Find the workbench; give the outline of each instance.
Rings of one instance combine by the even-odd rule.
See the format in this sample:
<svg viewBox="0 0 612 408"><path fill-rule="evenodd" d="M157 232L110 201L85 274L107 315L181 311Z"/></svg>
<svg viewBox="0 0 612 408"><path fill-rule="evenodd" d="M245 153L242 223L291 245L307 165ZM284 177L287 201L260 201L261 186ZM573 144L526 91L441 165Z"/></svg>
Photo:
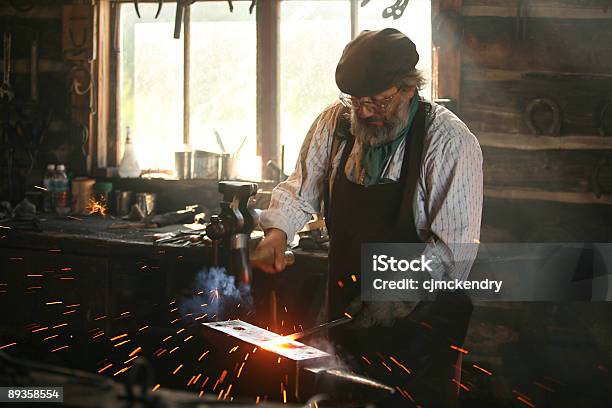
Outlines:
<svg viewBox="0 0 612 408"><path fill-rule="evenodd" d="M170 244L154 245L152 235L157 232L172 231L185 228L179 225L147 229L108 229L116 220L94 216L80 216L76 219L56 216L41 216L40 231L0 228L0 333L23 346L29 358L71 367L90 370L100 361L100 355L86 346L99 331L106 334L93 342L121 333L139 333L143 347L148 344L151 351L158 347L160 339L176 333L181 315L176 309L182 298L189 298L197 289L197 274L211 263L212 247L181 247ZM301 324L305 327L313 326L324 302L327 277L327 255L321 252L307 253L297 250L295 264L282 274L272 276L255 271L253 289L257 320L266 326L270 311L266 292L273 286L278 292L278 317L282 325L279 329L286 332ZM71 337L71 349L77 349L76 343L82 344L80 352L50 354L42 337L47 331L32 333L38 327L53 326L67 322ZM73 314L71 305L79 305ZM138 332L143 326L149 326L144 332ZM116 352L111 348L107 353Z"/></svg>

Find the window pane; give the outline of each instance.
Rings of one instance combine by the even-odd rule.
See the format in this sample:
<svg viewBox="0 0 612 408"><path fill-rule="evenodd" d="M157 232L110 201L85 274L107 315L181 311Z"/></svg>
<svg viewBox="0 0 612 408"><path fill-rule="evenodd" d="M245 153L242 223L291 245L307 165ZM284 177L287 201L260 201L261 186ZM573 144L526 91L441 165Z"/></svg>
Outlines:
<svg viewBox="0 0 612 408"><path fill-rule="evenodd" d="M165 4L158 19L154 20L157 4L139 4L142 19L137 18L133 4L126 4L121 6L121 129L123 142L126 126L130 126L140 166L144 169L158 168L163 169L174 169L173 151L175 146L182 143L183 95L183 42L173 38L174 28L174 17L176 8L175 4Z"/></svg>
<svg viewBox="0 0 612 408"><path fill-rule="evenodd" d="M281 144L285 144L285 171L290 172L296 162L303 139L317 115L327 106L336 100L339 92L335 83L335 69L344 47L350 39L350 1L285 1L281 3L280 61L281 93L280 107L281 123Z"/></svg>
<svg viewBox="0 0 612 408"><path fill-rule="evenodd" d="M191 68L190 72L191 92L191 123L190 131L192 147L215 152L222 152L216 140L215 131L220 135L226 151L232 153L236 152L246 137L246 141L240 151L238 173L243 178L260 178L260 165L255 160L256 148L256 30L255 13L249 14L250 2L233 2L234 10L230 14L227 2L197 3L191 6Z"/></svg>
<svg viewBox="0 0 612 408"><path fill-rule="evenodd" d="M416 68L422 70L428 81L431 80L431 0L410 0L402 16L396 20L392 18L383 18L382 14L384 7L394 3L370 2L365 6L359 8L359 31L366 30L377 30L385 28L395 28L409 37L416 45L420 58ZM427 98L431 98L431 87L430 82L427 85L420 93Z"/></svg>

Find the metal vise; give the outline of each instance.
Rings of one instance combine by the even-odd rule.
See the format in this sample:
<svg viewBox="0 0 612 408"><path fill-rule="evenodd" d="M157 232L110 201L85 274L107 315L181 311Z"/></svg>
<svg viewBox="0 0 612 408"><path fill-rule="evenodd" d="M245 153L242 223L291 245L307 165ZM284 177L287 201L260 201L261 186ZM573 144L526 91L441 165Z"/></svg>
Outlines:
<svg viewBox="0 0 612 408"><path fill-rule="evenodd" d="M256 194L258 186L254 183L226 181L220 181L219 186L219 192L223 194L223 199L220 203L221 211L219 215L213 215L206 229L207 236L213 240L214 256L214 265L226 265L228 274L235 276L238 283L250 284L252 280L252 272L250 264L248 242L251 233L258 223L258 215L256 211L247 208L249 198Z"/></svg>

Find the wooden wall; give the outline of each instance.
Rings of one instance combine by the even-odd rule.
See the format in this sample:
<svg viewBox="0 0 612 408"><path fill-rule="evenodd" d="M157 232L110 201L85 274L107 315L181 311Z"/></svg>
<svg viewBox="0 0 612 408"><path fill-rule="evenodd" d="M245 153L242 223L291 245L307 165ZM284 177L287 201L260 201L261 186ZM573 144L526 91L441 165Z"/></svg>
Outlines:
<svg viewBox="0 0 612 408"><path fill-rule="evenodd" d="M437 95L441 97L454 97L459 115L481 141L484 160L485 204L483 224L483 240L612 240L612 2L599 0L463 0L456 10L461 10L457 16L447 13L444 27L434 27L434 40L442 49L454 41L456 45L452 50L461 57L460 68L445 72L446 78L457 82L458 95ZM546 98L554 107L532 101ZM601 120L603 108L609 102L610 107ZM557 127L551 126L556 114L559 118ZM439 60L440 68L444 72L444 60ZM533 106L531 114L527 113L530 102Z"/></svg>
<svg viewBox="0 0 612 408"><path fill-rule="evenodd" d="M64 164L72 175L86 175L91 168L95 130L91 131L95 108L90 91L79 96L73 89L74 80L78 81L81 92L88 88L95 58L94 6L84 5L73 6L70 1L61 0L54 2L36 0L27 2L0 2L0 35L11 32L11 83L15 96L10 102L5 98L0 99L0 124L3 130L0 140L2 159L0 165L0 198L15 202L21 200L27 192L36 192L35 185L40 185L47 163ZM32 47L36 42L38 59L33 56ZM0 56L4 59L4 50L0 46ZM79 53L72 41L83 50ZM72 36L67 28L72 27Z"/></svg>

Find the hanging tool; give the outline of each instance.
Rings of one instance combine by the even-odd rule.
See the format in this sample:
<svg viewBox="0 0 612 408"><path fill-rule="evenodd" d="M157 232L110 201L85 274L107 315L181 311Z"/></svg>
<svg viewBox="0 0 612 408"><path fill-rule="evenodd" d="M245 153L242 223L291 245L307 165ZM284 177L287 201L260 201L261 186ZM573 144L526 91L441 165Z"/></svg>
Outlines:
<svg viewBox="0 0 612 408"><path fill-rule="evenodd" d="M11 89L10 81L11 65L11 41L12 41L10 32L5 32L3 36L3 81L1 86L0 84L0 99L6 99L10 101L14 98L15 94Z"/></svg>
<svg viewBox="0 0 612 408"><path fill-rule="evenodd" d="M400 18L403 14L410 0L397 0L392 6L385 8L382 14L383 18L387 18L391 17L395 20Z"/></svg>
<svg viewBox="0 0 612 408"><path fill-rule="evenodd" d="M181 26L182 23L184 18L184 10L187 5L185 0L177 0L176 6L175 23L174 32L174 36L175 40L180 38Z"/></svg>
<svg viewBox="0 0 612 408"><path fill-rule="evenodd" d="M38 44L38 40L34 39L31 44L30 74L31 99L34 103L38 102Z"/></svg>
<svg viewBox="0 0 612 408"><path fill-rule="evenodd" d="M158 7L154 18L157 19L159 16L161 12L163 5L163 0L158 0ZM141 16L139 8L139 2L138 0L134 0L134 4L136 15L137 13L138 18L141 18Z"/></svg>

